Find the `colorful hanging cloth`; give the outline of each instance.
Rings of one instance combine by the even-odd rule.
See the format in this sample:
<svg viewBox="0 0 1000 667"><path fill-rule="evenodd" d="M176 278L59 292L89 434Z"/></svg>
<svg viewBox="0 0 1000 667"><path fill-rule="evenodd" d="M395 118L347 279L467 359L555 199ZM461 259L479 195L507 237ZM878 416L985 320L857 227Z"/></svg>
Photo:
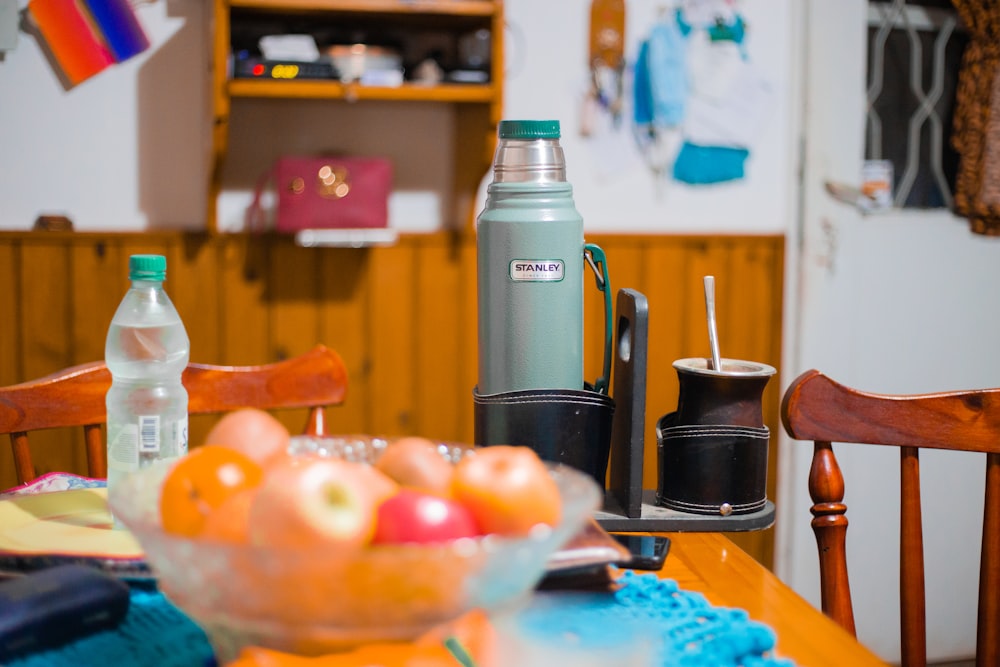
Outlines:
<svg viewBox="0 0 1000 667"><path fill-rule="evenodd" d="M965 50L957 86L952 143L961 156L955 189L955 208L957 213L969 219L971 230L975 233L1000 237L1000 5L994 0L952 0L959 16L969 31L970 40Z"/></svg>

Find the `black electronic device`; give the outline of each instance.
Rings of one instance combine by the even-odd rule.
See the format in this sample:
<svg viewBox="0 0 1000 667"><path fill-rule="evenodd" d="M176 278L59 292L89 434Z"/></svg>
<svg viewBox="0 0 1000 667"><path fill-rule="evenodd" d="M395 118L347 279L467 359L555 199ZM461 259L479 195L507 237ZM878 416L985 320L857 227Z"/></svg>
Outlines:
<svg viewBox="0 0 1000 667"><path fill-rule="evenodd" d="M124 619L130 604L129 586L118 579L93 567L77 564L66 564L41 570L0 582L0 663L5 663L16 656L37 650L54 648L81 637L117 626Z"/></svg>
<svg viewBox="0 0 1000 667"><path fill-rule="evenodd" d="M326 80L339 78L339 73L332 63L326 59L304 62L268 60L258 57L239 54L234 58L233 77L238 78L244 78L268 80L295 80L299 79Z"/></svg>
<svg viewBox="0 0 1000 667"><path fill-rule="evenodd" d="M616 565L623 568L641 570L660 570L663 565L669 551L670 541L668 537L623 533L611 533L613 537L630 551L632 557L628 560L616 563Z"/></svg>

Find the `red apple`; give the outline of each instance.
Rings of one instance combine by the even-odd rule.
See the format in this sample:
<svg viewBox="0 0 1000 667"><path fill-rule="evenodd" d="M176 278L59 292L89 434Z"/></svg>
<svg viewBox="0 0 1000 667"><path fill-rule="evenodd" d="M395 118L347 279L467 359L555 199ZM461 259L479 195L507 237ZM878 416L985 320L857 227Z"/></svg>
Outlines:
<svg viewBox="0 0 1000 667"><path fill-rule="evenodd" d="M396 493L398 486L384 475L365 464L330 459L310 458L291 458L279 462L269 469L249 508L249 538L252 543L294 548L307 548L335 544L339 547L359 547L368 543L374 534L376 509L384 499Z"/></svg>
<svg viewBox="0 0 1000 667"><path fill-rule="evenodd" d="M521 446L495 445L478 448L456 464L452 482L453 497L469 509L482 531L509 536L527 535L535 525L542 524L554 526L560 521L562 513L562 501L559 488L545 464L532 449Z"/></svg>
<svg viewBox="0 0 1000 667"><path fill-rule="evenodd" d="M472 514L461 504L435 494L402 487L399 492L382 502L378 509L373 544L443 542L465 537L474 537L480 533Z"/></svg>

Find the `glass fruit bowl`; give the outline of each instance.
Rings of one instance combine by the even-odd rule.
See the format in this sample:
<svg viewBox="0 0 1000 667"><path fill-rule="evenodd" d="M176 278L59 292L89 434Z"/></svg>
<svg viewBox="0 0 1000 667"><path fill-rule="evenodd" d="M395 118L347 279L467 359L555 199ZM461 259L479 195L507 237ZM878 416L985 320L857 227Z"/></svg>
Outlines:
<svg viewBox="0 0 1000 667"><path fill-rule="evenodd" d="M109 494L112 511L138 540L162 592L206 631L221 662L232 659L244 645L255 645L307 655L321 654L364 642L411 639L474 608L494 610L528 595L545 574L548 559L581 530L600 502L602 492L588 475L563 465L547 464L562 498L562 520L554 527L539 526L524 539L490 535L437 544L391 544L341 552L244 545L182 537L163 532L159 523L158 490L173 462L163 462L130 475ZM314 437L292 437L290 453L374 463L389 441L368 436ZM471 447L450 443L437 443L440 454L453 462L475 450Z"/></svg>

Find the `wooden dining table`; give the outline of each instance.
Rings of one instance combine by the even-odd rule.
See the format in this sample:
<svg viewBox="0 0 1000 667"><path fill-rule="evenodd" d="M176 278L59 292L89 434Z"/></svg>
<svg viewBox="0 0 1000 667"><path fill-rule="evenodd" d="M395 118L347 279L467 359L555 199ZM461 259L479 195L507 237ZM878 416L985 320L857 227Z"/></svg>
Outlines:
<svg viewBox="0 0 1000 667"><path fill-rule="evenodd" d="M713 606L743 608L752 619L764 623L774 630L777 638L775 652L778 656L792 659L798 667L850 667L883 666L887 664L721 533L659 533L671 538L670 552L658 576L675 580L681 589L700 592Z"/></svg>
<svg viewBox="0 0 1000 667"><path fill-rule="evenodd" d="M794 591L724 535L717 532L668 532L664 533L645 533L664 535L670 539L670 549L663 566L656 574L661 578L674 580L682 591L701 593L712 606L745 610L751 619L769 626L776 635L775 655L792 660L797 667L861 667L887 664ZM68 483L92 485L98 482L69 475L55 474L36 480L37 489L22 489L22 493L33 494L63 489Z"/></svg>

